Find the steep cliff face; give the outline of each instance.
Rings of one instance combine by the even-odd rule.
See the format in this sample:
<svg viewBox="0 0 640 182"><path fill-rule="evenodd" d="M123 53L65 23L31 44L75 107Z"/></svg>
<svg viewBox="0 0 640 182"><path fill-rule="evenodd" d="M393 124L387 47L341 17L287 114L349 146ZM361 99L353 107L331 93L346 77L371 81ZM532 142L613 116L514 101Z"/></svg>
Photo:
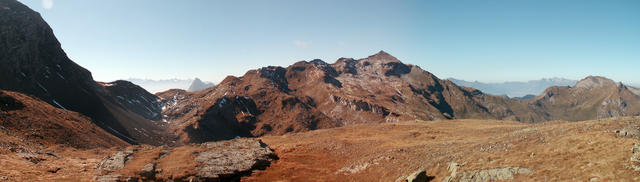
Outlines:
<svg viewBox="0 0 640 182"><path fill-rule="evenodd" d="M125 106L115 102L116 96L110 95L109 91L94 81L90 72L70 60L62 49L52 30L37 12L14 0L1 0L0 5L0 54L0 89L15 91L32 95L56 107L77 112L90 117L94 123L115 135L130 143L153 143L160 144L158 138L165 138L162 129L146 118L155 118L126 110L132 106ZM137 128L145 128L145 130L134 130Z"/></svg>
<svg viewBox="0 0 640 182"><path fill-rule="evenodd" d="M341 58L332 65L321 60L301 61L287 67L266 67L248 72L241 77L229 77L214 87L196 93L178 92L161 93L161 102L166 104L163 113L170 126L183 142L196 142L227 139L237 136L259 136L271 134L277 135L287 133L365 123L375 123L417 119L426 120L434 120L460 118L471 118L506 119L532 121L545 119L544 115L533 111L533 107L519 101L497 96L486 95L475 89L459 87L448 81L444 81L414 65L407 65L384 51L363 59Z"/></svg>

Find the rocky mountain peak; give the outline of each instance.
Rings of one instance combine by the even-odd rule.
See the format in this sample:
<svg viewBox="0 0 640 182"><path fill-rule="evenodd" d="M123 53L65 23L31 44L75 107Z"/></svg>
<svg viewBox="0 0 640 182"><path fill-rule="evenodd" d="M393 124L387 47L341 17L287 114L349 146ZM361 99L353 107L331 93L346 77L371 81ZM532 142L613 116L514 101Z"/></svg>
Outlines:
<svg viewBox="0 0 640 182"><path fill-rule="evenodd" d="M386 52L381 50L377 53L366 58L366 60L380 62L382 63L397 62L401 63L400 62L397 58Z"/></svg>
<svg viewBox="0 0 640 182"><path fill-rule="evenodd" d="M216 85L210 82L205 82L199 79L200 78L195 78L194 80L187 90L187 91L191 92L203 90L210 87L214 87L212 86Z"/></svg>
<svg viewBox="0 0 640 182"><path fill-rule="evenodd" d="M589 76L585 78L576 83L575 87L578 88L583 88L590 89L602 87L611 86L617 86L617 83L610 79L600 76Z"/></svg>

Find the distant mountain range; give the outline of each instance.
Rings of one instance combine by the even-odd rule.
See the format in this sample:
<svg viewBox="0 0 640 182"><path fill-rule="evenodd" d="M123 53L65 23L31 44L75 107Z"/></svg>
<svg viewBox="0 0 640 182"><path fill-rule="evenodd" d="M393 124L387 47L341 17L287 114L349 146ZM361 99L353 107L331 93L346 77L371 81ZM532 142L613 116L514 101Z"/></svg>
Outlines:
<svg viewBox="0 0 640 182"><path fill-rule="evenodd" d="M470 87L478 89L486 93L496 95L506 95L513 98L520 99L526 98L530 98L541 93L549 87L554 86L572 86L576 84L578 80L572 80L563 78L559 78L545 78L538 80L533 80L525 82L519 82L511 81L513 82L491 83L487 83L475 81L472 82L453 78L446 79L449 80L460 86Z"/></svg>
<svg viewBox="0 0 640 182"><path fill-rule="evenodd" d="M166 79L160 80L146 79L132 78L128 78L130 79L126 79L126 80L131 82L142 87L151 93L155 93L165 91L171 89L179 89L186 90L194 80L192 79Z"/></svg>
<svg viewBox="0 0 640 182"><path fill-rule="evenodd" d="M198 78L192 79L164 79L160 80L148 79L132 78L126 79L126 80L142 87L150 93L154 93L166 91L172 89L179 89L189 91L191 92L194 91L202 90L206 88L214 86L215 84L207 81L203 81Z"/></svg>

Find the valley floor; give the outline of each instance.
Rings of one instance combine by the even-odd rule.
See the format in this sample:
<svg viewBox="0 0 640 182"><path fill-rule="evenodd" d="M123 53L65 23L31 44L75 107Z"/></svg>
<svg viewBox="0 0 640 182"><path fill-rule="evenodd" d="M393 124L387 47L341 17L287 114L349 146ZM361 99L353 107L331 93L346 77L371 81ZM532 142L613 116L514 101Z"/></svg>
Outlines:
<svg viewBox="0 0 640 182"><path fill-rule="evenodd" d="M274 150L279 159L262 171L255 171L250 176L242 178L242 181L398 181L417 171L424 170L431 181L458 181L471 178L498 179L510 179L521 181L640 181L640 172L633 169L640 169L640 149L638 144L640 117L618 118L576 122L550 122L535 124L528 124L508 121L464 120L424 122L405 122L359 125L289 134L282 136L268 136L259 138ZM25 154L4 149L0 150L0 181L55 181L59 180L90 181L96 174L98 164L105 156L112 155L117 149L101 149L83 150L61 147L51 147L38 151L39 155L31 157ZM170 173L172 169L160 170L159 176ZM127 166L134 164L138 154L134 154L131 162L127 162ZM142 151L153 150L138 147ZM157 166L163 167L161 160Z"/></svg>

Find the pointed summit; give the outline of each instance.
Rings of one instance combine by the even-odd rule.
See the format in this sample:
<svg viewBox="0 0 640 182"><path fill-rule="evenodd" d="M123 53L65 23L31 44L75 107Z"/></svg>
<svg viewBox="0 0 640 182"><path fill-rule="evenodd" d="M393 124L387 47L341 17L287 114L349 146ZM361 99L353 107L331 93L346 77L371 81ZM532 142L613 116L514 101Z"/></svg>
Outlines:
<svg viewBox="0 0 640 182"><path fill-rule="evenodd" d="M191 92L203 90L210 87L214 87L212 86L216 85L210 82L204 82L198 78L196 77L192 83L187 90L189 92Z"/></svg>
<svg viewBox="0 0 640 182"><path fill-rule="evenodd" d="M381 60L383 62L400 62L397 58L382 50L377 53L373 55L368 57L367 59L374 60Z"/></svg>

